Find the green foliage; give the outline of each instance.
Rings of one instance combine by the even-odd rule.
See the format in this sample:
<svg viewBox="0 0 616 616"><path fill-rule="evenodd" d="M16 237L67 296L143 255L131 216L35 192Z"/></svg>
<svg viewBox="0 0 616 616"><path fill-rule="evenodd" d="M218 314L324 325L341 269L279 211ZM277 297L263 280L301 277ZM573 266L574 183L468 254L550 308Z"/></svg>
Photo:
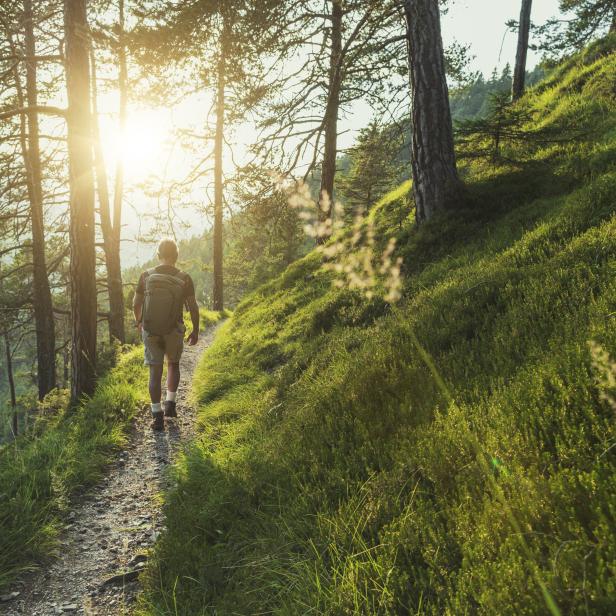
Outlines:
<svg viewBox="0 0 616 616"><path fill-rule="evenodd" d="M231 311L227 310L220 312L212 311L204 309L200 309L200 327L202 331L211 326L219 323L223 319L228 318L232 315Z"/></svg>
<svg viewBox="0 0 616 616"><path fill-rule="evenodd" d="M558 81L528 96L526 104L542 109L540 122L556 123L592 106L579 120L602 131L600 138L536 148L535 163L521 170L469 161L464 168L473 209L415 228L410 219L394 224L396 203L408 193L408 183L382 201L371 213L384 238L396 235L405 264L406 283L401 304L393 310L381 300L334 287L318 253L309 254L242 302L196 370L195 393L201 404L201 435L175 466L177 485L166 497L167 527L147 572L142 614L499 614L609 614L616 609L613 487L616 479L612 398L616 333L616 269L616 167L614 106L587 101L594 75L610 73L613 54L592 71L582 58ZM577 82L578 88L562 90L562 82Z"/></svg>
<svg viewBox="0 0 616 616"><path fill-rule="evenodd" d="M511 93L512 85L512 75L511 68L508 63L499 75L495 69L488 80L481 74L474 75L467 83L452 90L450 96L450 103L453 121L461 121L485 117L489 111L491 97L499 93ZM537 83L546 76L546 67L540 64L531 71L527 72L525 82L528 87Z"/></svg>
<svg viewBox="0 0 616 616"><path fill-rule="evenodd" d="M279 274L291 263L306 252L306 238L301 220L296 209L291 207L284 193L274 189L272 178L261 169L248 166L239 172L235 179L235 195L242 208L241 213L229 222L231 240L225 258L226 286L235 300L234 305L250 291Z"/></svg>
<svg viewBox="0 0 616 616"><path fill-rule="evenodd" d="M402 170L401 166L394 163L398 153L402 148L401 135L396 139L392 139L386 131L381 130L376 122L372 121L366 128L360 131L356 143L350 152L351 164L349 171L341 177L337 185L340 199L344 205L346 217L351 220L359 214L366 212L375 202L379 201L400 178Z"/></svg>
<svg viewBox="0 0 616 616"><path fill-rule="evenodd" d="M569 19L551 19L535 30L541 41L540 48L556 54L567 52L578 51L593 40L608 33L613 33L616 29L616 8L613 0L560 0L560 11L569 16Z"/></svg>
<svg viewBox="0 0 616 616"><path fill-rule="evenodd" d="M210 326L218 324L223 319L230 317L232 313L228 309L221 312L208 310L204 308L200 308L199 312L200 320L200 330L203 331ZM184 324L188 331L191 331L192 327L191 319L189 313L185 312L183 316Z"/></svg>
<svg viewBox="0 0 616 616"><path fill-rule="evenodd" d="M147 390L146 372L142 363L142 349L134 349L121 356L117 365L100 382L92 399L85 401L78 409L68 410L68 392L61 390L52 393L40 404L33 433L0 448L0 588L4 587L16 574L30 567L32 562L54 553L57 548L57 536L71 496L99 479L111 453L126 442L126 433L136 410L145 400L144 394Z"/></svg>
<svg viewBox="0 0 616 616"><path fill-rule="evenodd" d="M563 141L571 141L577 137L569 127L554 123L538 127L539 111L519 103L512 103L510 93L502 91L491 95L487 114L482 118L462 120L456 124L455 131L461 156L477 158L478 157L488 157L494 162L503 162L503 145L509 153L513 152L512 145L525 144L525 148L516 150L525 152L526 156L534 154L538 146ZM509 158L509 162L522 162L513 159Z"/></svg>

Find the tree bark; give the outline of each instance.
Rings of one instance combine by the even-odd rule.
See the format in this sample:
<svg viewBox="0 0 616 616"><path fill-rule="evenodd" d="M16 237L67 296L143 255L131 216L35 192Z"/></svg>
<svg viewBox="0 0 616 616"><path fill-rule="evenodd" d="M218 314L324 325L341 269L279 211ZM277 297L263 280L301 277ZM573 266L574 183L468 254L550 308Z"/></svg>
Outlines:
<svg viewBox="0 0 616 616"><path fill-rule="evenodd" d="M531 20L532 0L522 0L518 32L518 39L515 68L514 70L512 92L512 100L517 100L523 95L525 88L526 67L529 39Z"/></svg>
<svg viewBox="0 0 616 616"><path fill-rule="evenodd" d="M66 110L59 107L47 105L37 105L36 107L32 108L20 106L19 108L14 108L7 111L0 112L0 120L6 119L32 111L38 114L45 114L60 117L66 117Z"/></svg>
<svg viewBox="0 0 616 616"><path fill-rule="evenodd" d="M463 196L463 186L457 174L452 125L440 22L439 0L404 0L404 8L407 25L409 60L412 94L412 171L417 223L432 219L436 213L460 207Z"/></svg>
<svg viewBox="0 0 616 616"><path fill-rule="evenodd" d="M12 430L15 438L18 434L18 420L16 398L16 393L11 352L9 334L5 331L3 335L5 348L6 365L7 373L7 380L9 385L11 409L12 409Z"/></svg>
<svg viewBox="0 0 616 616"><path fill-rule="evenodd" d="M62 352L63 365L62 366L62 388L65 389L69 387L70 379L70 366L71 358L70 347L67 343L70 335L70 324L65 317L63 320L63 338L64 342ZM66 292L70 292L67 287Z"/></svg>
<svg viewBox="0 0 616 616"><path fill-rule="evenodd" d="M70 277L71 281L72 363L71 397L74 404L85 394L90 395L94 392L96 367L97 305L95 244L94 195L92 145L92 129L90 107L89 35L87 20L86 0L64 0L66 75L68 106L67 114L70 200L70 224L69 231L71 250Z"/></svg>
<svg viewBox="0 0 616 616"><path fill-rule="evenodd" d="M334 197L334 188L336 171L337 153L338 121L340 101L342 46L342 31L343 9L341 0L333 0L331 19L331 43L328 92L324 122L324 156L322 166L319 202L318 222L322 223L328 220L332 214L332 205ZM318 243L322 243L327 239L319 234L316 239Z"/></svg>
<svg viewBox="0 0 616 616"><path fill-rule="evenodd" d="M214 217L213 240L213 310L222 311L224 307L223 283L223 154L225 116L225 73L226 57L225 41L227 34L226 19L223 15L224 24L220 44L220 55L217 72L216 121L214 156Z"/></svg>
<svg viewBox="0 0 616 616"><path fill-rule="evenodd" d="M120 156L117 160L114 187L114 202L111 249L107 262L110 305L110 323L111 335L123 343L125 342L125 312L120 249L121 251L121 234L124 179L124 162ZM120 134L124 135L126 129L128 102L128 77L126 55L125 28L125 0L119 0L118 66L119 70L118 80L119 102L119 124Z"/></svg>
<svg viewBox="0 0 616 616"><path fill-rule="evenodd" d="M116 240L116 230L111 218L107 171L101 144L97 102L97 87L96 62L93 48L91 48L91 69L93 125L94 152L97 192L99 199L99 213L107 274L107 284L109 303L109 333L111 341L116 340L123 344L125 340L124 317L124 302L121 273L120 248L120 242Z"/></svg>
<svg viewBox="0 0 616 616"><path fill-rule="evenodd" d="M36 109L38 105L37 63L32 60L26 60L26 97L29 110L27 114L28 126L27 148L22 147L25 162L29 179L28 184L31 218L33 273L33 305L36 335L38 396L41 401L56 385L55 342L55 325L53 315L52 300L46 262L43 201L38 115ZM36 54L32 0L24 0L24 40L26 57L34 58Z"/></svg>

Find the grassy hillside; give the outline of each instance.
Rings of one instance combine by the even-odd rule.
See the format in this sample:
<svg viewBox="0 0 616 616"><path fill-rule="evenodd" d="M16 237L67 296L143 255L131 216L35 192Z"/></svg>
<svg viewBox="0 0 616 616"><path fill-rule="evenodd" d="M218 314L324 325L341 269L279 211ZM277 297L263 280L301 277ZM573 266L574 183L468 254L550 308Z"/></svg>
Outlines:
<svg viewBox="0 0 616 616"><path fill-rule="evenodd" d="M616 501L615 366L605 359L605 352L616 358L616 40L612 37L569 61L519 103L540 113L537 122L578 136L539 144L506 145L507 165L475 161L463 168L471 208L417 229L409 216L399 217L408 185L384 200L371 212L380 246L395 235L404 264L403 298L396 306L332 284L333 273L322 268L322 255L313 252L243 301L199 366L194 392L201 406L201 436L176 466L177 488L166 497L167 530L148 569L143 614L492 614L496 615L607 614L616 612Z"/></svg>

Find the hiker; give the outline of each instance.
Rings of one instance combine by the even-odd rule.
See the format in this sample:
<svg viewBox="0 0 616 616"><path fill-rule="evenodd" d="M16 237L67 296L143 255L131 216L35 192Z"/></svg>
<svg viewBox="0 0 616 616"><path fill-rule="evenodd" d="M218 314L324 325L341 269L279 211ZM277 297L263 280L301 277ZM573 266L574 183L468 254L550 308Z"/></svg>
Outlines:
<svg viewBox="0 0 616 616"><path fill-rule="evenodd" d="M178 257L178 249L174 240L164 238L158 245L157 255L161 265L141 273L134 298L133 309L137 326L142 336L144 347L145 365L150 366L149 389L153 419L151 429L159 431L164 429L164 417L177 417L176 408L176 400L177 390L180 379L180 360L183 349L184 334L186 329L183 320L183 309L185 305L189 311L192 322L192 330L186 341L192 346L197 343L199 336L199 311L195 296L195 290L192 278L175 267ZM161 405L161 383L165 355L167 359L167 388L164 410Z"/></svg>

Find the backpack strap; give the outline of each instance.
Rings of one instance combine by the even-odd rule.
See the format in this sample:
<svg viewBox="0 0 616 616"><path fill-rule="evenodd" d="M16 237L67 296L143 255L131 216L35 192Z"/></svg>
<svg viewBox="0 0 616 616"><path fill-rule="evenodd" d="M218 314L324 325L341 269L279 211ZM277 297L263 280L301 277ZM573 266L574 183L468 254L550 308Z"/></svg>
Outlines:
<svg viewBox="0 0 616 616"><path fill-rule="evenodd" d="M188 304L187 304L185 295L186 291L186 286L189 278L190 278L189 274L186 273L182 271L178 271L176 275L177 277L182 279L184 284L183 289L184 296L182 301L184 308L188 309Z"/></svg>
<svg viewBox="0 0 616 616"><path fill-rule="evenodd" d="M147 270L145 270L142 274L144 283L144 287L149 276L155 273L155 268L151 268ZM144 290L145 292L145 287Z"/></svg>
<svg viewBox="0 0 616 616"><path fill-rule="evenodd" d="M179 270L174 274L169 275L181 279L185 286L189 278L188 274L180 270ZM147 270L143 272L144 282L145 283L148 277L157 273L156 271L156 267Z"/></svg>
<svg viewBox="0 0 616 616"><path fill-rule="evenodd" d="M147 289L148 282L148 278L152 275L156 274L156 269L155 267L147 270L143 272L144 292L144 296L147 297L151 294L150 293Z"/></svg>

